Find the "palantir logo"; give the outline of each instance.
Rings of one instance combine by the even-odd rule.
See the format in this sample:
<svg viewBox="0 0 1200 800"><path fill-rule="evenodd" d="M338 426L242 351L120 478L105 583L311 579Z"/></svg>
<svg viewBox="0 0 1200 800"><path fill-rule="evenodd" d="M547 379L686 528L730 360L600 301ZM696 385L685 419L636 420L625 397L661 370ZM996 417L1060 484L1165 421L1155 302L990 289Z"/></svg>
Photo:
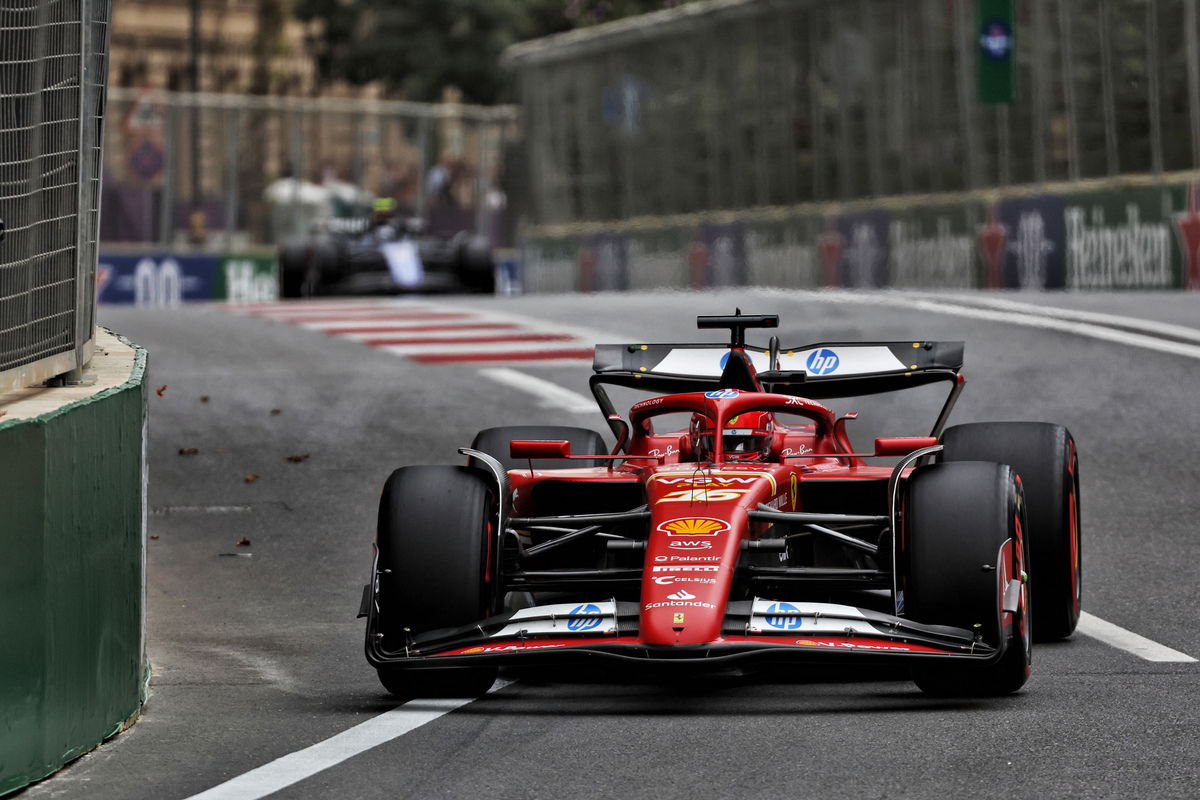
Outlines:
<svg viewBox="0 0 1200 800"><path fill-rule="evenodd" d="M581 632L591 630L601 625L603 618L602 611L596 604L581 604L570 611L572 618L568 620L567 626L569 631Z"/></svg>
<svg viewBox="0 0 1200 800"><path fill-rule="evenodd" d="M802 624L802 619L799 615L799 608L790 603L778 602L773 604L767 609L766 624L771 627L782 630L795 630L800 628Z"/></svg>
<svg viewBox="0 0 1200 800"><path fill-rule="evenodd" d="M840 358L834 351L825 348L821 348L810 355L806 362L807 372L818 375L825 375L834 372L838 367L840 363Z"/></svg>

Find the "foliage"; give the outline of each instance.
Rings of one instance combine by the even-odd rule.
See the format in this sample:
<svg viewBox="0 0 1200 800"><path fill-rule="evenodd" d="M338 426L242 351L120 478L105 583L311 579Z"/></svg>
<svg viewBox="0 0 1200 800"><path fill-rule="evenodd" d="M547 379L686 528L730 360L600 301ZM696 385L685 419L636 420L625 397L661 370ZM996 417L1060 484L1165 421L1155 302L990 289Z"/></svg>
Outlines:
<svg viewBox="0 0 1200 800"><path fill-rule="evenodd" d="M516 42L678 4L679 0L402 0L296 0L295 13L301 20L322 22L312 43L323 79L342 79L361 84L382 78L392 90L411 100L438 101L445 86L458 86L466 102L493 103L505 99L506 76L498 63L503 49Z"/></svg>

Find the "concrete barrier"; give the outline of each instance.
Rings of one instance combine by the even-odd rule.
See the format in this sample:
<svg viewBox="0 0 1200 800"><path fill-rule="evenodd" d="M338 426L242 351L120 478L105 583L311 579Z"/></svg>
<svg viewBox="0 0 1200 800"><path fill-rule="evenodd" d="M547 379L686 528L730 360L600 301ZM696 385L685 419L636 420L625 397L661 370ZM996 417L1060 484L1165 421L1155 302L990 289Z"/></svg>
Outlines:
<svg viewBox="0 0 1200 800"><path fill-rule="evenodd" d="M1191 172L936 195L912 196L680 216L538 227L530 230L523 252L523 291L536 292L742 286L959 289L966 288L1076 289L1200 289L1200 173Z"/></svg>
<svg viewBox="0 0 1200 800"><path fill-rule="evenodd" d="M144 646L146 351L100 329L94 358L84 380L96 379L92 385L20 390L0 395L0 635L0 796L44 777L116 733L135 719L145 699L148 673Z"/></svg>

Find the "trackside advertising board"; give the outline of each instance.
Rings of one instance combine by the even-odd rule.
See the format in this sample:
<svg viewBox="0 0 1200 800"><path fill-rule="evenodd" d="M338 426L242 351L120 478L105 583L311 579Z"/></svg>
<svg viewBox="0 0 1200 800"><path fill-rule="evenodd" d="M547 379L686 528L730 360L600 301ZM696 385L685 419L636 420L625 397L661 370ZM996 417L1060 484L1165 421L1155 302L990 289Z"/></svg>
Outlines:
<svg viewBox="0 0 1200 800"><path fill-rule="evenodd" d="M119 254L103 253L99 257L97 279L97 297L100 304L129 304L141 306L168 306L197 301L260 302L274 300L278 296L275 257L255 254L191 254L157 253Z"/></svg>
<svg viewBox="0 0 1200 800"><path fill-rule="evenodd" d="M563 235L533 235L526 244L523 265L526 291L592 291L661 288L749 286L875 288L1132 289L1200 289L1200 183L1116 186L1065 193L1017 194L988 199L909 201L898 197L876 207L858 203L852 208L810 206L794 211L772 208L769 220L760 212L746 212L743 219L654 226L648 220Z"/></svg>

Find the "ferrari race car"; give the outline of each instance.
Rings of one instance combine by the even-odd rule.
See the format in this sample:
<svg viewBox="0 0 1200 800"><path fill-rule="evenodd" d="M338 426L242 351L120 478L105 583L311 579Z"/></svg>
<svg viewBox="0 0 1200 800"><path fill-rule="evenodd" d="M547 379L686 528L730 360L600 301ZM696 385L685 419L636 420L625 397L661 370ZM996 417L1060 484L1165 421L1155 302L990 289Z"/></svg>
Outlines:
<svg viewBox="0 0 1200 800"><path fill-rule="evenodd" d="M366 655L387 690L403 696L480 694L491 685L500 666L615 662L672 669L768 664L805 666L863 664L894 668L926 692L941 697L1014 693L1028 680L1032 641L1066 638L1076 628L1081 602L1079 476L1074 440L1063 426L1033 422L974 423L943 429L962 387L963 342L921 341L818 344L782 349L774 336L766 348L745 344L746 329L778 327L778 317L741 315L698 318L699 328L729 328L728 347L711 344L597 345L590 387L616 441L610 450L598 432L576 427L532 426L486 428L463 453L466 466L405 466L392 473L383 489L370 583L364 587L360 616L366 616ZM948 395L929 436L876 437L871 452L855 452L845 428L857 414L836 415L818 400L883 393L937 382L948 384ZM654 393L619 416L609 396L613 386Z"/></svg>

